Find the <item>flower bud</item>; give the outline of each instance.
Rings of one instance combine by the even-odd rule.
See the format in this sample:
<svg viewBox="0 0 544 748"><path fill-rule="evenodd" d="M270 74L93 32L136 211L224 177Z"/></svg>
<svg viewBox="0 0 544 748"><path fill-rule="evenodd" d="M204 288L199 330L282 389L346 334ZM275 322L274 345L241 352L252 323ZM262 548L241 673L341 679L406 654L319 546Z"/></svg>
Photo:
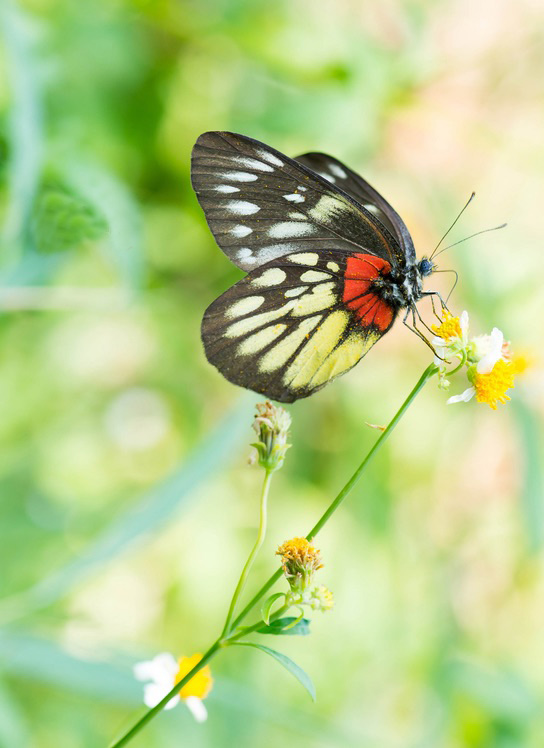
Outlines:
<svg viewBox="0 0 544 748"><path fill-rule="evenodd" d="M291 422L291 418L288 412L283 408L267 401L256 405L257 413L253 423L253 427L260 440L253 444L258 451L258 463L270 472L281 468L287 449L291 446L286 443Z"/></svg>
<svg viewBox="0 0 544 748"><path fill-rule="evenodd" d="M287 541L277 549L276 555L282 556L282 567L291 588L292 592L303 593L312 586L314 572L323 567L320 555L320 551L313 546L309 541L304 538L297 538Z"/></svg>

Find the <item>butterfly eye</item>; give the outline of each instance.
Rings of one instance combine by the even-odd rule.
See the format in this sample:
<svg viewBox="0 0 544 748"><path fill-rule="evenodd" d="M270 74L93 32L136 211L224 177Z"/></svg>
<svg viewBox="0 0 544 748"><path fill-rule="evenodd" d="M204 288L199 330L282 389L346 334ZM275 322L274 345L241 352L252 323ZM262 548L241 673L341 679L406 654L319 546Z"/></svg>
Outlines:
<svg viewBox="0 0 544 748"><path fill-rule="evenodd" d="M426 277L432 273L435 267L434 263L428 258L423 258L418 264L418 268L419 272L422 277Z"/></svg>

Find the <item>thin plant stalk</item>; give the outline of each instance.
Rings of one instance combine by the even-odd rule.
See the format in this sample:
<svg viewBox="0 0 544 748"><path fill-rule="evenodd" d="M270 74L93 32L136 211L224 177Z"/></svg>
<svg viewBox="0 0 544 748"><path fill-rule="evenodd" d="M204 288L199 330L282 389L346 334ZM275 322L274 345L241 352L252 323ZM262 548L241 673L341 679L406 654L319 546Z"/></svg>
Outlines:
<svg viewBox="0 0 544 748"><path fill-rule="evenodd" d="M244 589L250 570L261 547L266 534L267 520L267 503L272 473L270 470L266 470L261 493L260 506L260 517L258 535L254 546L250 553L242 572L232 598L222 633L221 638L227 635L231 629L231 623L237 603Z"/></svg>
<svg viewBox="0 0 544 748"><path fill-rule="evenodd" d="M211 646L190 672L185 675L157 705L144 714L122 738L111 744L109 748L120 748L128 743L183 687L220 649L226 647L240 637L236 629L239 624L282 575L282 569L277 570L253 597L233 621L232 617L236 603L240 595L247 576L244 572L250 560L254 558L260 546L257 542L244 569L233 598L223 633ZM363 473L385 442L428 380L438 372L438 367L432 363L424 372L406 399L348 481L306 536L308 540L312 539L323 527L357 484ZM261 501L261 512L264 504L265 510L269 484L269 474L265 479ZM254 630L258 627L255 624L248 628ZM244 634L251 633L247 629Z"/></svg>

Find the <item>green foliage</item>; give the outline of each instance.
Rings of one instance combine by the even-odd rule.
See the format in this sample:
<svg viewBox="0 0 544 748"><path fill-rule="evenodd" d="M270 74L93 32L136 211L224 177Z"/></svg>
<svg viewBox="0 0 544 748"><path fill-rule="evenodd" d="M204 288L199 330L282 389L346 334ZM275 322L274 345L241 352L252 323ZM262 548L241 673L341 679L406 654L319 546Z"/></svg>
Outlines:
<svg viewBox="0 0 544 748"><path fill-rule="evenodd" d="M247 646L255 648L267 654L278 662L307 690L313 701L316 701L316 695L315 688L310 678L305 671L292 660L284 654L263 645L251 642L234 642L233 645L238 646Z"/></svg>
<svg viewBox="0 0 544 748"><path fill-rule="evenodd" d="M36 197L31 220L32 237L37 250L41 252L61 252L71 249L76 249L83 241L97 239L103 236L107 229L107 224L103 216L93 205L60 181L50 178L43 183Z"/></svg>
<svg viewBox="0 0 544 748"><path fill-rule="evenodd" d="M310 620L298 617L287 616L276 620L256 630L257 633L275 635L287 635L292 636L300 635L305 636L310 634Z"/></svg>

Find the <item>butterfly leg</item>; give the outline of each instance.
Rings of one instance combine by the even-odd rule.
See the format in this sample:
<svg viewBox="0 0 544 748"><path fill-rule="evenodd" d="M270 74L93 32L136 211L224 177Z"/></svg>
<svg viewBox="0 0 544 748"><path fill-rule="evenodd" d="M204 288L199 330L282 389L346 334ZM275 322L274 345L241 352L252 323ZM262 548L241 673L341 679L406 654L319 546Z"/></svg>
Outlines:
<svg viewBox="0 0 544 748"><path fill-rule="evenodd" d="M406 311L403 319L403 323L406 327L417 335L433 352L433 354L439 358L441 358L437 353L434 347L431 343L419 329L418 329L416 321L416 314L417 308L415 311L413 307L409 307ZM411 312L412 316L412 326L407 321L408 317ZM418 317L420 318L418 313Z"/></svg>
<svg viewBox="0 0 544 748"><path fill-rule="evenodd" d="M434 301L434 297L437 296L439 299L441 304L442 310L449 310L446 303L443 299L441 295L438 291L429 291L427 292L423 292L422 296L431 298L432 308L434 314L438 321L442 322L442 317L437 313Z"/></svg>

